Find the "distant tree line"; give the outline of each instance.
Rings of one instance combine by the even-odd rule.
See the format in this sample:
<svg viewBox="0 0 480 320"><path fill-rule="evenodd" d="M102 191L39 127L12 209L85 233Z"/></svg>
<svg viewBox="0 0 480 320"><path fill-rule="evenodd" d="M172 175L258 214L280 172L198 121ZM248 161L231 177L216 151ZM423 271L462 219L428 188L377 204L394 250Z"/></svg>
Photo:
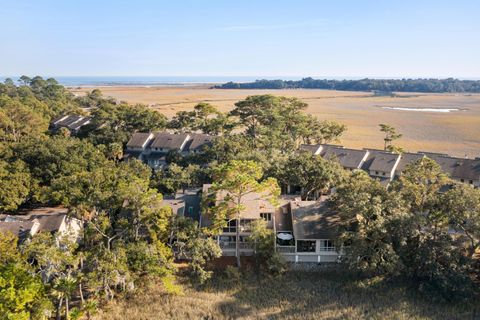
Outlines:
<svg viewBox="0 0 480 320"><path fill-rule="evenodd" d="M213 87L219 89L314 89L325 89L347 91L371 91L394 92L424 92L443 93L448 92L452 93L459 92L480 93L480 81L476 80L461 80L452 78L444 79L368 79L368 78L357 80L338 80L316 79L309 77L301 80L268 80L264 79L253 82L243 83L230 82Z"/></svg>

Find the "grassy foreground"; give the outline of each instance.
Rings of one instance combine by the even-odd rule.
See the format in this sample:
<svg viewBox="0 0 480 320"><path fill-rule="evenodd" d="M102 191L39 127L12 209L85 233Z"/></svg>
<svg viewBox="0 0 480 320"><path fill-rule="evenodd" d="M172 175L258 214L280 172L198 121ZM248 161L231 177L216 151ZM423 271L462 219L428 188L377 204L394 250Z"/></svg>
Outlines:
<svg viewBox="0 0 480 320"><path fill-rule="evenodd" d="M477 319L480 315L473 311L471 307L430 302L417 296L403 286L384 282L380 280L355 280L340 272L330 271L291 271L284 276L274 279L259 279L253 274L243 275L241 281L228 278L217 274L206 288L194 289L185 278L181 278L184 294L174 296L166 294L161 285L149 283L140 292L125 299L108 305L95 319L116 319L134 320L151 319L309 319Z"/></svg>

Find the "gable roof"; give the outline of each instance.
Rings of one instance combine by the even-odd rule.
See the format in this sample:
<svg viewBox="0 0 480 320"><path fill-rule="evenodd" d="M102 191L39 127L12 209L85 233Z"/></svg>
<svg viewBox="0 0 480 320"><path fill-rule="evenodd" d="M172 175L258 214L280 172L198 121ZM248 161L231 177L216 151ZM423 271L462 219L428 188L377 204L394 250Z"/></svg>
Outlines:
<svg viewBox="0 0 480 320"><path fill-rule="evenodd" d="M127 148L144 148L148 142L154 136L150 133L143 133L137 132L136 134L135 132L127 143Z"/></svg>
<svg viewBox="0 0 480 320"><path fill-rule="evenodd" d="M398 154L377 150L369 150L368 149L369 153L362 167L362 169L369 171L374 171L390 173L395 167L400 155Z"/></svg>
<svg viewBox="0 0 480 320"><path fill-rule="evenodd" d="M187 144L184 149L187 150L191 151L200 150L204 148L206 146L211 145L212 141L213 141L214 137L206 134L199 134L193 133L191 134L190 135L191 139L187 142Z"/></svg>
<svg viewBox="0 0 480 320"><path fill-rule="evenodd" d="M395 172L397 175L401 175L401 174L405 169L408 165L414 163L420 159L421 159L425 156L423 154L415 153L403 153L396 168Z"/></svg>
<svg viewBox="0 0 480 320"><path fill-rule="evenodd" d="M323 158L330 160L334 160L339 162L339 164L345 168L351 169L355 169L360 168L361 165L368 152L367 150L362 150L350 149L339 146L329 145L323 145L320 154Z"/></svg>
<svg viewBox="0 0 480 320"><path fill-rule="evenodd" d="M53 120L51 124L54 128L58 128L65 127L71 130L76 131L91 121L91 117L82 116L78 115L65 115L57 118Z"/></svg>
<svg viewBox="0 0 480 320"><path fill-rule="evenodd" d="M324 198L319 201L291 201L291 207L293 226L294 235L297 240L333 239L337 237L338 233L338 227L340 223L340 218L337 214L330 210L328 206L327 200Z"/></svg>
<svg viewBox="0 0 480 320"><path fill-rule="evenodd" d="M38 222L34 220L35 221L0 221L0 232L4 233L9 232L16 236L17 237L21 240L23 240L30 235L36 232L32 232L33 227L34 229L35 224L38 224Z"/></svg>
<svg viewBox="0 0 480 320"><path fill-rule="evenodd" d="M189 135L185 133L175 134L164 132L158 132L154 134L154 138L150 146L152 148L157 148L173 150L181 150L184 146L186 142L189 137Z"/></svg>
<svg viewBox="0 0 480 320"><path fill-rule="evenodd" d="M431 159L438 163L444 172L448 174L453 178L457 179L470 180L480 180L480 159L469 159L449 157L444 155L428 153L426 156Z"/></svg>
<svg viewBox="0 0 480 320"><path fill-rule="evenodd" d="M300 150L307 151L307 152L311 152L313 154L317 154L321 145L316 144L316 145L303 144L301 145L300 146Z"/></svg>

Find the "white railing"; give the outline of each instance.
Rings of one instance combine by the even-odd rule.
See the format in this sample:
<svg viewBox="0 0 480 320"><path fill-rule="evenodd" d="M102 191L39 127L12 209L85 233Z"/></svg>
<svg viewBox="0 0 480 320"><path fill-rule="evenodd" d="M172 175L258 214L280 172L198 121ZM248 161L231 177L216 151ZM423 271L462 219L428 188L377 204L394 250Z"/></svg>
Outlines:
<svg viewBox="0 0 480 320"><path fill-rule="evenodd" d="M295 246L277 246L277 251L280 253L295 253Z"/></svg>

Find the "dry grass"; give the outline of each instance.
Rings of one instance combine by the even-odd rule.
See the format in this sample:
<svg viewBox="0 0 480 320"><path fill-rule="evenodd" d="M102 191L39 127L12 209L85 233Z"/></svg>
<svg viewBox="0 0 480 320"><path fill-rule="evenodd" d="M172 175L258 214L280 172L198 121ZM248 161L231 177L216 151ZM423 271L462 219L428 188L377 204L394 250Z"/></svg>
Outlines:
<svg viewBox="0 0 480 320"><path fill-rule="evenodd" d="M184 284L184 296L167 296L160 287L150 282L144 291L124 301L110 304L96 319L112 320L117 319L133 320L154 319L272 319L419 319L473 319L472 312L466 307L428 302L416 297L403 286L385 283L379 280L363 281L348 278L345 273L332 271L311 272L305 271L292 271L278 279L258 279L252 275L248 276L239 283L232 283L217 276L214 284L203 290L196 290L187 283Z"/></svg>
<svg viewBox="0 0 480 320"><path fill-rule="evenodd" d="M336 120L347 125L348 129L341 142L346 146L357 148L382 148L382 136L378 129L378 123L387 123L396 127L405 135L398 144L411 152L420 150L449 153L458 156L480 156L480 95L444 94L403 94L399 97L374 97L370 93L323 90L232 90L210 89L206 86L186 86L184 87L107 87L99 88L108 96L134 103L146 103L169 117L181 110L191 110L197 102L207 101L217 106L223 111L231 110L236 102L250 95L267 93L300 98L309 104L308 112L322 119ZM381 106L402 107L459 108L466 110L453 113L424 113L381 109ZM87 89L71 89L77 94L83 94Z"/></svg>

